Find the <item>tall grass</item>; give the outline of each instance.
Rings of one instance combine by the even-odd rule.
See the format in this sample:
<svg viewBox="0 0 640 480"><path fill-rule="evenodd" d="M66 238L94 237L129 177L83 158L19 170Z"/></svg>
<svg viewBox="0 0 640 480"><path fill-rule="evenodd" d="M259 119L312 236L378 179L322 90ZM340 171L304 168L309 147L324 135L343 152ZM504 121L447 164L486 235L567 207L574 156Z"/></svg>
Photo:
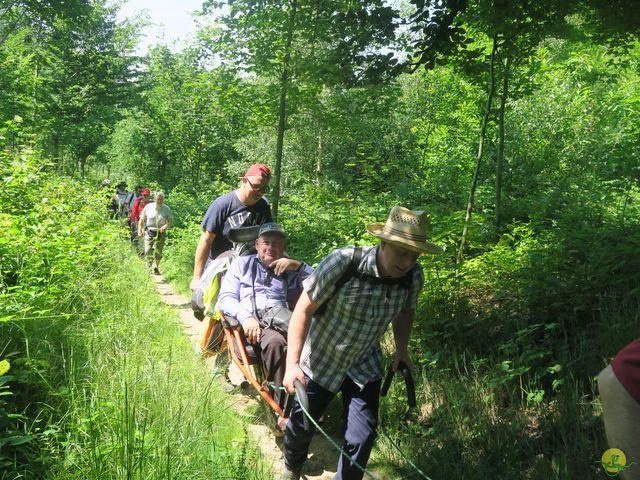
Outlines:
<svg viewBox="0 0 640 480"><path fill-rule="evenodd" d="M64 415L67 427L64 448L65 460L53 467L51 478L119 478L126 479L149 478L245 478L250 479L267 478L268 472L255 455L247 456L243 446L249 441L238 417L230 410L225 397L206 366L194 356L175 313L160 303L142 266L124 244L114 254L114 261L123 267L101 278L96 291L97 301L101 307L93 325L81 321L69 329L74 347L64 353L64 361L71 367L68 382L70 394L68 408Z"/></svg>
<svg viewBox="0 0 640 480"><path fill-rule="evenodd" d="M77 183L51 175L34 152L0 158L0 172L7 180L0 190L0 300L0 361L8 360L11 368L0 375L0 479L270 479L270 471L250 444L241 420L229 407L228 401L205 364L194 355L175 312L161 303L145 270L117 225L107 223L101 196L91 196Z"/></svg>

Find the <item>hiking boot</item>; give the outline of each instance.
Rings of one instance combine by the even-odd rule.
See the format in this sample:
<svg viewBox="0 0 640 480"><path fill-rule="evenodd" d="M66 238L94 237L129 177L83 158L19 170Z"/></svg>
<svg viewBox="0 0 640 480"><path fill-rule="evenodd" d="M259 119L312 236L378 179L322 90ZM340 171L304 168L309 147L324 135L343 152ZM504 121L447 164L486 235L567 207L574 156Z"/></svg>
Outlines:
<svg viewBox="0 0 640 480"><path fill-rule="evenodd" d="M160 272L158 267L154 267L153 272L156 275L160 275Z"/></svg>
<svg viewBox="0 0 640 480"><path fill-rule="evenodd" d="M281 475L278 480L299 480L300 476L301 468L296 469L292 470L285 466Z"/></svg>

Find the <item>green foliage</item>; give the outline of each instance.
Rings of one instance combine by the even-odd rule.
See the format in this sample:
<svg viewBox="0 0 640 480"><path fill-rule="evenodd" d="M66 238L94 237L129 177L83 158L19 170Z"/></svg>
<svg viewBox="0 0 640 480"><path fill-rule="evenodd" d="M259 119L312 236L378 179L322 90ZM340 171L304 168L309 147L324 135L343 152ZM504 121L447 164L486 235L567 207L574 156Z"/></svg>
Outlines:
<svg viewBox="0 0 640 480"><path fill-rule="evenodd" d="M37 145L55 159L58 168L84 175L87 162L111 131L111 124L119 118L119 109L130 103L133 97L134 58L125 54L133 45L133 39L137 33L135 26L121 27L115 24L115 10L101 1L90 2L75 0L70 2L3 2L0 24L0 64L3 68L0 77L0 120L4 121L17 115L23 117L26 127L34 132Z"/></svg>
<svg viewBox="0 0 640 480"><path fill-rule="evenodd" d="M237 419L223 403L225 397L192 350L173 311L160 304L147 273L115 225L108 222L101 195L92 196L82 184L50 174L39 153L24 148L14 152L2 150L0 202L2 225L0 232L0 339L0 468L5 478L161 478L209 478L212 470L230 478L265 478L268 474L253 451L240 449L248 441Z"/></svg>
<svg viewBox="0 0 640 480"><path fill-rule="evenodd" d="M396 387L381 407L390 434L432 478L591 478L590 459L605 446L592 379L612 355L638 333L640 188L638 42L627 0L606 8L595 1L502 5L482 0L471 2L414 2L414 40L427 48L420 60L430 71L401 75L395 82L352 88L370 68L389 64L370 57L386 51L390 13L377 2L287 2L289 10L257 2L234 2L224 24L201 29L199 43L178 54L161 47L153 50L134 80L127 51L136 35L136 25L115 26L112 11L99 2L4 2L0 28L0 116L5 122L0 133L0 331L11 343L0 345L0 362L8 358L12 369L0 376L0 433L2 462L20 474L40 477L55 466L61 477L108 477L112 471L156 475L177 453L197 450L204 443L214 443L184 412L201 408L179 392L194 391L209 399L190 371L168 371L179 363L198 369L185 354L162 347L181 342L179 331L163 338L171 321L148 297L154 296L126 247L120 250L118 232L106 223L102 200L65 178L51 177L53 168L79 173L86 166L105 164L99 174L162 187L179 224L170 234L162 271L186 294L200 221L211 200L233 188L250 162L269 162L278 142L275 121L283 70L289 68L280 220L290 234L289 254L314 264L335 247L370 244L365 225L383 220L394 203L427 210L431 219L430 238L447 249L444 256L422 259L427 281L420 299L411 347L417 369L420 410L414 422L398 429L403 397ZM464 265L454 265L476 154L486 91L488 48L495 34L498 46L495 77L504 80L507 60L512 61L502 143L498 128L487 129ZM236 477L256 475L246 437L232 434L236 452L220 454ZM391 477L407 476L401 456L384 439L373 460L394 471ZM171 422L160 412L161 397L171 398ZM503 165L501 205L496 201L498 162ZM181 463L171 475L199 476L200 465L187 472ZM141 311L148 328L133 321ZM51 153L52 161L43 160L40 149ZM295 27L287 50L288 28Z"/></svg>

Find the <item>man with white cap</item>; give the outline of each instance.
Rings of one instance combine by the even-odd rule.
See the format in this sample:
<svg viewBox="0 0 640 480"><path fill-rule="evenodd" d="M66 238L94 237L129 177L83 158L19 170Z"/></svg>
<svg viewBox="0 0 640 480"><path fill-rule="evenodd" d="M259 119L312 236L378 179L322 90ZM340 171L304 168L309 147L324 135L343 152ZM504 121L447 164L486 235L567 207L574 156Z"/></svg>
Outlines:
<svg viewBox="0 0 640 480"><path fill-rule="evenodd" d="M253 255L240 256L232 262L223 279L218 298L217 308L226 316L231 316L239 321L249 343L259 346L262 360L266 367L269 381L273 381L276 387L281 387L284 374L286 339L286 329L273 321L275 314L277 319L290 316L290 311L295 305L302 290L302 281L313 272L313 268L303 262L283 256L288 242L282 225L272 222L261 225L256 243L257 254ZM280 398L280 392L276 392L276 401Z"/></svg>
<svg viewBox="0 0 640 480"><path fill-rule="evenodd" d="M366 228L370 234L380 239L380 244L372 247L336 249L322 260L313 274L302 283L304 289L293 313L289 327L287 359L284 385L291 394L297 381L306 387L311 417L317 420L324 414L330 402L339 390L342 394L343 416L345 423L343 449L352 461L340 456L335 479L357 480L362 478L376 436L378 409L382 372L382 352L379 343L388 326L392 322L395 343L394 370L398 368L399 361L411 366L408 351L408 344L419 293L424 283L422 268L417 261L420 254L442 252L441 247L427 241L427 217L425 213L395 206L391 211L385 224L371 224ZM298 480L303 466L314 431L305 431L302 410L296 400L286 429L284 443L284 470L281 480Z"/></svg>
<svg viewBox="0 0 640 480"><path fill-rule="evenodd" d="M167 235L167 230L173 226L174 220L172 212L170 208L165 202L165 194L162 192L156 192L155 197L155 201L148 204L143 208L138 221L138 237L140 238L144 235L144 256L146 260L147 270L153 268L153 274L160 275L159 267ZM154 251L154 243L155 245L155 254Z"/></svg>

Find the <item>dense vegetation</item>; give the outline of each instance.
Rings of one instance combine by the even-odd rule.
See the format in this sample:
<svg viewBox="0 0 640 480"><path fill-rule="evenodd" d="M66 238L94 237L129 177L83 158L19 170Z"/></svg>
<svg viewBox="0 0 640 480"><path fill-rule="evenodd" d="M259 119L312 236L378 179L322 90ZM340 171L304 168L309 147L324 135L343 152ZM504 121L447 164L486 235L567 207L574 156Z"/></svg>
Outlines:
<svg viewBox="0 0 640 480"><path fill-rule="evenodd" d="M290 254L314 263L336 246L370 243L365 224L382 220L394 203L429 211L433 240L446 248L444 256L422 259L427 279L412 340L421 409L410 424L398 426L404 411L400 387L381 405L386 430L413 462L433 478L601 478L596 463L605 447L594 377L621 346L638 336L640 296L640 143L640 21L633 1L415 1L395 9L382 2L237 1L220 11L217 2L203 2L198 41L178 54L159 44L141 59L132 56L140 25L115 23L114 9L99 1L48 2L0 1L0 107L3 185L0 191L0 363L0 374L0 465L6 478L178 476L199 478L202 464L187 462L189 452L203 462L219 455L240 479L262 474L242 452L242 432L213 436L217 412L202 408L209 387L197 383L202 374L178 332L152 326L172 322L152 299L149 283L104 217L104 198L86 193L104 177L162 187L179 222L166 249L165 276L186 292L202 214L214 197L233 188L248 163L264 161L278 170L275 191L269 195L291 237ZM380 438L374 456L375 467L409 475L407 463L386 438ZM154 403L171 377L176 413L170 418ZM213 416L197 425L179 415L192 410Z"/></svg>

